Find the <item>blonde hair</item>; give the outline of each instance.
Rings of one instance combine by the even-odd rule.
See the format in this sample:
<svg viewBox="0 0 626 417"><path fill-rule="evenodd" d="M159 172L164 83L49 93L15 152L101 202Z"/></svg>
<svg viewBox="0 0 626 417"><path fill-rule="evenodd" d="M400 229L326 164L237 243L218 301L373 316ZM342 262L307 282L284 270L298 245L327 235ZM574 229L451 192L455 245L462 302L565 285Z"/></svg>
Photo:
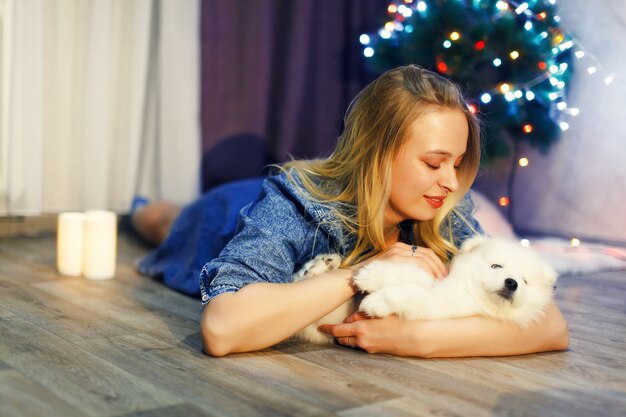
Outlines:
<svg viewBox="0 0 626 417"><path fill-rule="evenodd" d="M392 179L391 172L392 162L405 140L409 126L426 111L441 109L457 110L463 112L467 119L469 131L467 149L458 171L459 189L448 196L434 218L428 221L416 222L413 231L415 243L429 247L444 261L458 250L453 242L450 216L454 211L461 220L465 220L455 207L469 189L475 178L480 161L480 129L478 120L469 110L458 87L453 83L433 72L414 65L409 65L387 71L363 89L351 103L346 113L343 132L334 151L328 158L311 160L295 160L284 164L282 168L292 180L294 174L314 200L329 205L347 232L356 235L356 243L352 251L344 258L344 264L350 265L361 261L384 249L385 239L383 227Z"/></svg>

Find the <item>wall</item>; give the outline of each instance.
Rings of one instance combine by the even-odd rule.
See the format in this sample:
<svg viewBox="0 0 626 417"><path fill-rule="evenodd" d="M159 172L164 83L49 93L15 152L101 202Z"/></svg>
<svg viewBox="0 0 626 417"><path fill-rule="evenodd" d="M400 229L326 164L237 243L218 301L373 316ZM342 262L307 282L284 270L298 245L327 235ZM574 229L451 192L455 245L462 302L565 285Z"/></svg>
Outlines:
<svg viewBox="0 0 626 417"><path fill-rule="evenodd" d="M569 106L579 108L580 114L569 121L570 127L546 156L523 146L523 154L531 160L527 168L518 168L512 189L513 224L519 233L537 233L626 243L626 130L624 126L626 119L626 45L622 38L626 31L626 2L607 0L588 2L584 0L559 1L562 28L575 36L587 53L587 57L574 61L575 73L570 85ZM510 167L507 161L501 161L479 179L477 185L493 202L507 191L506 178ZM599 63L597 72L590 76L585 69L593 62L587 58L592 54ZM611 73L615 75L615 81L607 87L603 78Z"/></svg>

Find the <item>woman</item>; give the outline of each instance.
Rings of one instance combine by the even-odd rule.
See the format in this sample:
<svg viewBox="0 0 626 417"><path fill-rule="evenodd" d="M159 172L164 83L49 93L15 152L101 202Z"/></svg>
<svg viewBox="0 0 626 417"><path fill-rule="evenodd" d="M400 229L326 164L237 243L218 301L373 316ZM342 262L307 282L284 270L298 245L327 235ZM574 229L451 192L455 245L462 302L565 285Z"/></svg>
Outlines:
<svg viewBox="0 0 626 417"><path fill-rule="evenodd" d="M471 202L464 198L476 175L479 163L479 127L475 116L470 113L457 87L445 78L416 66L406 66L389 71L367 86L352 103L345 120L345 129L333 154L328 159L291 162L283 166L281 173L266 179L257 201L242 210L238 230L219 255L203 267L200 280L202 299L206 306L201 319L201 335L206 352L215 356L261 349L282 341L334 309L356 293L351 281L357 270L375 258L416 263L430 271L436 278L445 279L447 262L465 238L482 230L471 216ZM344 324L322 326L321 330L333 335L338 343L368 351L410 356L431 357L518 354L566 348L568 343L567 325L558 308L552 304L544 321L527 329L481 316L435 321L401 321L397 317L369 318L355 312ZM344 260L341 268L298 282L292 282L291 274L319 253L338 252Z"/></svg>

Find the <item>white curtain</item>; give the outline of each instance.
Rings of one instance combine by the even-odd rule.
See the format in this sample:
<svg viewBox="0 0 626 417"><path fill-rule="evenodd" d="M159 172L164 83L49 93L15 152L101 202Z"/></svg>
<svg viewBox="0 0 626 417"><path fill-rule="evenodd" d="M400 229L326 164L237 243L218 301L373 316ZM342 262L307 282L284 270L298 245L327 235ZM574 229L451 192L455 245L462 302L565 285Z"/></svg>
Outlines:
<svg viewBox="0 0 626 417"><path fill-rule="evenodd" d="M0 104L0 214L31 214L69 210L107 209L126 212L134 195L140 194L152 199L164 199L180 204L190 201L198 194L200 145L199 98L199 2L194 0L0 0L2 38Z"/></svg>

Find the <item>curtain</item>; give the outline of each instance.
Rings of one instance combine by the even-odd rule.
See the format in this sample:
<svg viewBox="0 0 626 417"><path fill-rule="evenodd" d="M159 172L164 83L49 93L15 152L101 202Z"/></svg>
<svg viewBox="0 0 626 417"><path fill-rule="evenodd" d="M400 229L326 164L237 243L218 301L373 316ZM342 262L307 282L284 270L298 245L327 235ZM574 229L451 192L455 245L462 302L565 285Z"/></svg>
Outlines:
<svg viewBox="0 0 626 417"><path fill-rule="evenodd" d="M121 212L128 210L133 196L139 193L151 198L163 198L180 203L190 201L198 192L199 139L198 56L199 0L53 0L5 0L0 3L2 24L0 151L0 214L26 214L67 210L110 209Z"/></svg>
<svg viewBox="0 0 626 417"><path fill-rule="evenodd" d="M201 3L202 22L201 27L201 100L204 189L229 179L256 175L264 163L282 161L291 158L313 158L329 154L335 146L337 137L341 130L343 114L352 98L374 75L365 70L358 40L361 33L378 30L386 15L387 2L379 0L259 0L254 2L243 0L206 0ZM251 152L243 156L241 149L247 149Z"/></svg>

